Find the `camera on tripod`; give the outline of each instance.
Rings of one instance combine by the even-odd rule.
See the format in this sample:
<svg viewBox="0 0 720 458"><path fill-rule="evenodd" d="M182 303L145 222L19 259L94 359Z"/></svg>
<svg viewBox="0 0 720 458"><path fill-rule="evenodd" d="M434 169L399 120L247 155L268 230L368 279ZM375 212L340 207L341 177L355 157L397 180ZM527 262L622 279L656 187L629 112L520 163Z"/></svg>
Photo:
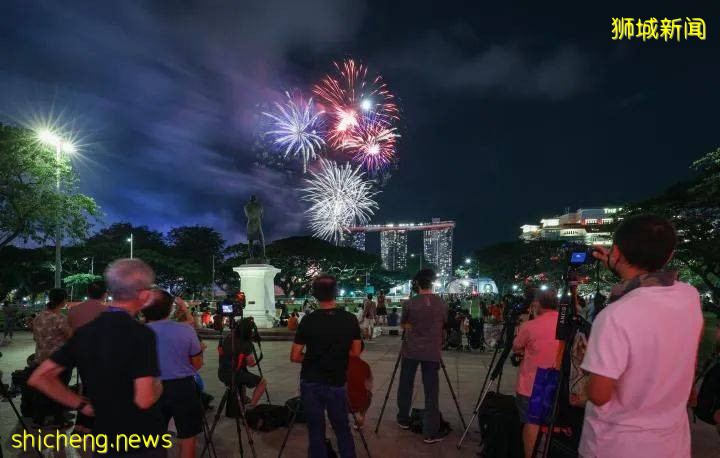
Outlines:
<svg viewBox="0 0 720 458"><path fill-rule="evenodd" d="M563 246L563 251L568 265L576 267L592 263L596 260L593 254L596 250L595 248L581 243L570 243Z"/></svg>
<svg viewBox="0 0 720 458"><path fill-rule="evenodd" d="M242 315L242 311L246 305L246 298L245 293L241 291L233 296L229 296L218 304L217 310L217 314L227 317L234 317Z"/></svg>

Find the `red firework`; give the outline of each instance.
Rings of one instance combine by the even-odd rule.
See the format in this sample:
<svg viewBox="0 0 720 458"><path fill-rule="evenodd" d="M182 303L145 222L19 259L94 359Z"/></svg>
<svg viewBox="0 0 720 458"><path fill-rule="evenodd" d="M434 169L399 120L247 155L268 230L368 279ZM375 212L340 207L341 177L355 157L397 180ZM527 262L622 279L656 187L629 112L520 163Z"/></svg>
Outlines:
<svg viewBox="0 0 720 458"><path fill-rule="evenodd" d="M319 83L313 87L313 91L330 120L330 127L328 131L329 143L335 148L343 148L349 136L353 136L353 131L366 122L366 118L370 117L383 121L388 124L393 120L398 119L398 108L394 101L394 96L388 89L381 76L377 76L371 80L367 79L368 68L357 63L352 59L347 59L340 64L334 63L337 72L324 76Z"/></svg>
<svg viewBox="0 0 720 458"><path fill-rule="evenodd" d="M359 164L369 171L374 172L379 170L385 167L393 161L395 154L395 143L398 136L395 128L392 128L386 123L376 119L361 123L358 127L354 129L346 137L343 144L343 148L351 153L353 161Z"/></svg>

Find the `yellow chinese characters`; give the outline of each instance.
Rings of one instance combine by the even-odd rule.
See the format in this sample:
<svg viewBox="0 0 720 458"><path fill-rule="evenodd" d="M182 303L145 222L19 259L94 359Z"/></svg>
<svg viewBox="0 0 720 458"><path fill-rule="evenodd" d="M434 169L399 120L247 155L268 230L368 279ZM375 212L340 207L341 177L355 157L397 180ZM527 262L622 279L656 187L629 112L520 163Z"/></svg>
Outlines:
<svg viewBox="0 0 720 458"><path fill-rule="evenodd" d="M678 41L692 37L702 40L706 40L706 25L704 20L700 18L692 18L686 17L684 21L681 18L673 19L664 18L660 20L653 17L646 20L620 17L622 18L612 18L612 23L611 36L612 40L621 40L625 39L630 40L634 37L643 41L651 40Z"/></svg>

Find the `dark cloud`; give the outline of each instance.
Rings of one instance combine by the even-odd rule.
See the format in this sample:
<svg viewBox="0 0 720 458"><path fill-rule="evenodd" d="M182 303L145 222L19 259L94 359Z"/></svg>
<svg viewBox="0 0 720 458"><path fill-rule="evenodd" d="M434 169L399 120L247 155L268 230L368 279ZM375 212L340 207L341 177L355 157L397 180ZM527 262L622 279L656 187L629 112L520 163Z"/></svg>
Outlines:
<svg viewBox="0 0 720 458"><path fill-rule="evenodd" d="M258 103L272 99L283 86L282 75L287 52L296 48L318 49L351 38L362 17L363 3L352 0L315 0L299 2L244 2L241 8L236 1L183 2L182 6L160 2L154 6L132 2L93 2L69 4L15 2L2 19L3 38L13 41L15 47L4 49L5 64L0 72L4 88L0 97L4 119L24 123L30 111L47 112L51 105L71 108L58 118L78 115L91 130L84 133L85 152L91 160L82 174L84 189L100 201L110 221L127 219L159 227L181 224L210 224L224 231L230 240L239 240L244 232L241 204L254 192L265 199L269 236L285 236L302 230L302 210L292 187L296 185L277 172L250 168L255 152L248 145L252 144ZM105 173L97 173L92 163L104 165Z"/></svg>
<svg viewBox="0 0 720 458"><path fill-rule="evenodd" d="M388 65L411 72L448 91L468 91L472 93L515 98L532 97L557 100L566 98L588 89L598 77L597 73L592 71L589 58L573 46L554 47L546 52L533 52L518 44L481 45L466 27L456 27L450 31L453 41L437 32L399 50L394 50L386 58ZM456 44L459 36L461 44Z"/></svg>

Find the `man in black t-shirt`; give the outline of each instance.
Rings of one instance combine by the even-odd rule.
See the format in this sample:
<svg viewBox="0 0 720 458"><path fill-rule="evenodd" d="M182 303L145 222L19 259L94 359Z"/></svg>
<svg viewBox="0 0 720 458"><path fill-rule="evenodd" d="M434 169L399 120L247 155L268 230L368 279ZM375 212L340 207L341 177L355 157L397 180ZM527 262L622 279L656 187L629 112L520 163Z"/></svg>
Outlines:
<svg viewBox="0 0 720 458"><path fill-rule="evenodd" d="M362 344L359 325L354 315L338 308L336 304L337 284L334 277L327 275L320 275L313 281L313 295L318 300L319 308L314 312L304 317L297 330L291 352L291 361L302 364L300 388L304 411L307 419L309 438L309 458L327 458L327 450L325 434L325 410L337 438L341 458L355 458L355 447L348 420L347 394L345 384L349 356L360 356Z"/></svg>
<svg viewBox="0 0 720 458"><path fill-rule="evenodd" d="M135 320L135 315L152 298L150 289L155 277L152 269L139 259L122 259L111 264L105 272L107 285L114 299L112 304L94 320L81 328L31 375L29 384L58 402L95 418L93 433L107 435L107 451L110 455L125 452L135 457L165 457L167 452L161 446L170 442L158 438L164 432L162 416L156 403L162 391L162 386L156 378L160 374L157 360L155 336L153 331ZM60 382L58 375L65 370L76 366L87 389L85 398L74 393ZM133 434L142 435L138 448L128 442L128 438ZM149 438L156 442L154 446L144 441ZM116 436L124 434L125 438Z"/></svg>

